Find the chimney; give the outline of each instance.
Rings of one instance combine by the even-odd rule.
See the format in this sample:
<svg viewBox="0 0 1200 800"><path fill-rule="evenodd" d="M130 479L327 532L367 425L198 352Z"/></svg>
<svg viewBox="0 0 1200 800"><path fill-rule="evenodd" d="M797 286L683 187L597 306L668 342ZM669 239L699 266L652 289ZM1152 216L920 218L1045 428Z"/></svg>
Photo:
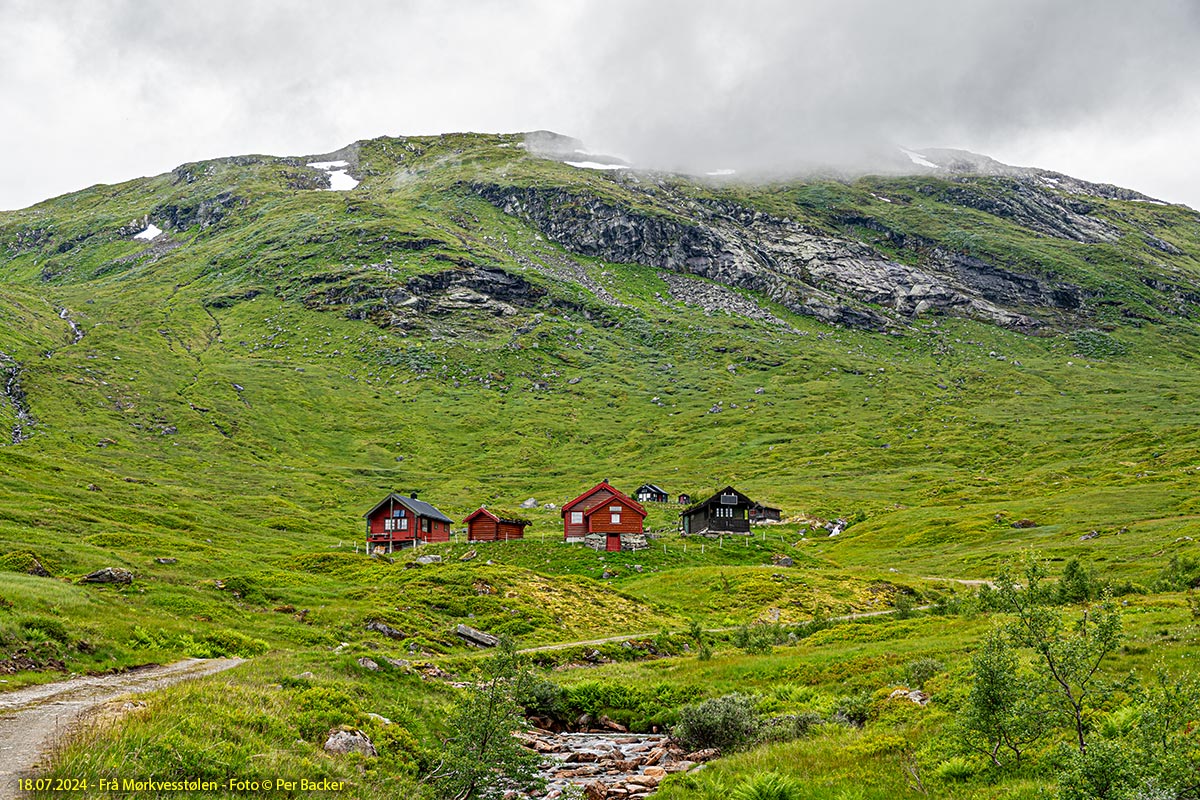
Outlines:
<svg viewBox="0 0 1200 800"><path fill-rule="evenodd" d="M413 489L410 493L411 500L412 499L418 499L418 491Z"/></svg>

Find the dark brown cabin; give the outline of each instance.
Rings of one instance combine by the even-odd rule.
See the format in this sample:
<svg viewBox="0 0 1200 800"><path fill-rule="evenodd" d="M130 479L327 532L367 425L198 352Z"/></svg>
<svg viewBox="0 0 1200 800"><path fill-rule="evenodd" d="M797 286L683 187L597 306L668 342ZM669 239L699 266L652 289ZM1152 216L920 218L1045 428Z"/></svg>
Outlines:
<svg viewBox="0 0 1200 800"><path fill-rule="evenodd" d="M468 529L468 542L506 541L523 538L524 529L529 525L530 521L509 512L499 511L494 512L482 507L465 518Z"/></svg>
<svg viewBox="0 0 1200 800"><path fill-rule="evenodd" d="M767 522L781 522L782 518L782 509L756 504L749 509L749 519L752 524L759 524Z"/></svg>
<svg viewBox="0 0 1200 800"><path fill-rule="evenodd" d="M422 543L450 541L452 520L430 504L417 499L415 491L410 497L397 493L391 493L365 514L368 553L389 553Z"/></svg>
<svg viewBox="0 0 1200 800"><path fill-rule="evenodd" d="M760 505L730 486L717 492L708 499L690 506L681 513L682 532L686 535L704 534L708 535L735 534L748 534L750 530L750 510Z"/></svg>
<svg viewBox="0 0 1200 800"><path fill-rule="evenodd" d="M644 522L647 512L640 504L617 490L605 480L563 506L561 511L564 521L564 540L568 542L582 542L588 534L597 533L606 535L606 551L621 551L621 534L640 534L644 532Z"/></svg>
<svg viewBox="0 0 1200 800"><path fill-rule="evenodd" d="M667 503L669 499L668 493L660 487L654 484L646 483L641 486L635 491L633 496L641 503L651 502L660 503Z"/></svg>

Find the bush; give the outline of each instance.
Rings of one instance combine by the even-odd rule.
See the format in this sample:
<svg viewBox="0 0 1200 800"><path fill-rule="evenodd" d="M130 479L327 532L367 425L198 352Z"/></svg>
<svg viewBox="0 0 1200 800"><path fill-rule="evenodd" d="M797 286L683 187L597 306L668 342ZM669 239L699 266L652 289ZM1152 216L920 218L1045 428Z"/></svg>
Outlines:
<svg viewBox="0 0 1200 800"><path fill-rule="evenodd" d="M910 688L923 688L926 682L944 670L944 664L937 659L926 657L909 662L904 669L906 682Z"/></svg>
<svg viewBox="0 0 1200 800"><path fill-rule="evenodd" d="M761 726L761 721L752 699L746 695L736 693L694 704L685 705L680 711L678 722L672 731L687 750L714 748L722 750L732 750L750 743L754 740Z"/></svg>
<svg viewBox="0 0 1200 800"><path fill-rule="evenodd" d="M46 617L36 616L38 617L28 617L21 620L20 625L21 629L28 634L40 634L46 638L64 644L69 642L70 636L66 626L58 620Z"/></svg>
<svg viewBox="0 0 1200 800"><path fill-rule="evenodd" d="M954 756L940 763L935 770L935 776L939 779L946 782L959 782L968 780L975 774L975 768L969 760L960 756Z"/></svg>
<svg viewBox="0 0 1200 800"><path fill-rule="evenodd" d="M833 720L860 728L865 725L869 718L871 709L871 700L867 693L840 697L833 713Z"/></svg>
<svg viewBox="0 0 1200 800"><path fill-rule="evenodd" d="M1099 587L1094 577L1081 563L1078 558L1071 558L1065 565L1063 574L1058 583L1058 600L1062 603L1080 603L1089 601L1097 596Z"/></svg>
<svg viewBox="0 0 1200 800"><path fill-rule="evenodd" d="M514 700L529 714L559 718L565 713L563 689L555 683L532 673L529 678L518 687Z"/></svg>
<svg viewBox="0 0 1200 800"><path fill-rule="evenodd" d="M778 716L770 718L762 724L758 738L762 741L770 741L779 742L795 740L809 735L815 728L825 724L825 720L819 713L809 711L796 714Z"/></svg>
<svg viewBox="0 0 1200 800"><path fill-rule="evenodd" d="M756 775L739 784L730 795L731 800L801 800L802 796L800 784L792 779L784 777L776 773L770 772Z"/></svg>

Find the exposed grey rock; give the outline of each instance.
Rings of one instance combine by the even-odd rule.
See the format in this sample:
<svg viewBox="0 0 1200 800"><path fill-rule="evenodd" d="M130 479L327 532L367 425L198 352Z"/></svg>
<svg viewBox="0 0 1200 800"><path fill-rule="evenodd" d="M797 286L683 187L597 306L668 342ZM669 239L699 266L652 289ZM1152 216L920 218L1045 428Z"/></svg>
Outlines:
<svg viewBox="0 0 1200 800"><path fill-rule="evenodd" d="M178 562L178 559L173 557L159 557L155 559L155 563L166 565L174 564Z"/></svg>
<svg viewBox="0 0 1200 800"><path fill-rule="evenodd" d="M315 675L310 671L305 671L294 677L299 680L311 680L315 679Z"/></svg>
<svg viewBox="0 0 1200 800"><path fill-rule="evenodd" d="M334 754L345 754L356 752L372 758L378 756L376 749L368 736L360 730L332 730L329 735L324 745L324 751Z"/></svg>
<svg viewBox="0 0 1200 800"><path fill-rule="evenodd" d="M488 647L496 647L499 643L499 639L495 636L465 625L460 624L455 627L454 633L468 643L475 646Z"/></svg>
<svg viewBox="0 0 1200 800"><path fill-rule="evenodd" d="M530 509L538 507L538 501L534 498L531 497L522 502L519 506L523 509Z"/></svg>
<svg viewBox="0 0 1200 800"><path fill-rule="evenodd" d="M366 629L380 633L388 638L399 639L407 638L405 633L379 620L371 620L365 625Z"/></svg>
<svg viewBox="0 0 1200 800"><path fill-rule="evenodd" d="M85 583L102 583L127 585L132 583L134 577L132 572L122 568L106 567L89 574L81 580Z"/></svg>
<svg viewBox="0 0 1200 800"><path fill-rule="evenodd" d="M654 201L666 205L675 216L657 215L556 188L518 187L475 183L474 190L501 210L529 221L552 240L577 253L615 262L637 263L677 273L690 273L727 286L760 292L794 312L832 323L883 331L904 319L936 309L977 318L1028 331L1041 324L1023 310L1026 304L1041 305L1051 312L1079 307L1079 289L999 268L978 259L939 249L934 242L921 242L922 264L918 267L891 261L859 242L809 230L794 222L723 201L700 201L672 194L668 186L656 186ZM1033 229L1083 241L1103 241L1111 235L1111 226L1087 215L1085 207L1072 208L1055 194L1029 188L1018 207L990 209L996 213L1010 211ZM889 308L895 313L884 315L867 304ZM987 198L976 198L978 205L989 206Z"/></svg>
<svg viewBox="0 0 1200 800"><path fill-rule="evenodd" d="M442 556L437 554L425 554L417 557L414 561L414 563L422 565L428 565L442 562L443 560Z"/></svg>
<svg viewBox="0 0 1200 800"><path fill-rule="evenodd" d="M373 672L381 670L378 663L369 657L364 656L357 659L357 663L363 668Z"/></svg>
<svg viewBox="0 0 1200 800"><path fill-rule="evenodd" d="M463 554L458 560L461 562L464 562L472 560L478 556L476 550L472 549Z"/></svg>
<svg viewBox="0 0 1200 800"><path fill-rule="evenodd" d="M40 577L51 577L50 573L45 568L37 558L32 558L26 572L27 574Z"/></svg>

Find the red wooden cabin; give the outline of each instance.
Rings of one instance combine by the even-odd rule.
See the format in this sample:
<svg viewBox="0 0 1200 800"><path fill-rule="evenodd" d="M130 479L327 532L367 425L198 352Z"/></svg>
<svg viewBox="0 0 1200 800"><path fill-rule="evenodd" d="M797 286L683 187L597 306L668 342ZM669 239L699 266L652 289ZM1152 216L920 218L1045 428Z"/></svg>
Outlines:
<svg viewBox="0 0 1200 800"><path fill-rule="evenodd" d="M389 553L421 543L450 541L452 520L428 503L418 500L415 493L408 497L397 493L391 493L364 515L367 522L367 547L369 553Z"/></svg>
<svg viewBox="0 0 1200 800"><path fill-rule="evenodd" d="M614 488L606 480L561 507L564 520L564 539L568 542L580 542L590 533L600 533L606 536L606 551L621 551L621 533L643 533L646 510L638 503Z"/></svg>
<svg viewBox="0 0 1200 800"><path fill-rule="evenodd" d="M482 507L466 517L464 521L468 527L468 542L499 541L507 541L513 539L522 539L525 527L529 525L530 521L507 512L493 512Z"/></svg>

